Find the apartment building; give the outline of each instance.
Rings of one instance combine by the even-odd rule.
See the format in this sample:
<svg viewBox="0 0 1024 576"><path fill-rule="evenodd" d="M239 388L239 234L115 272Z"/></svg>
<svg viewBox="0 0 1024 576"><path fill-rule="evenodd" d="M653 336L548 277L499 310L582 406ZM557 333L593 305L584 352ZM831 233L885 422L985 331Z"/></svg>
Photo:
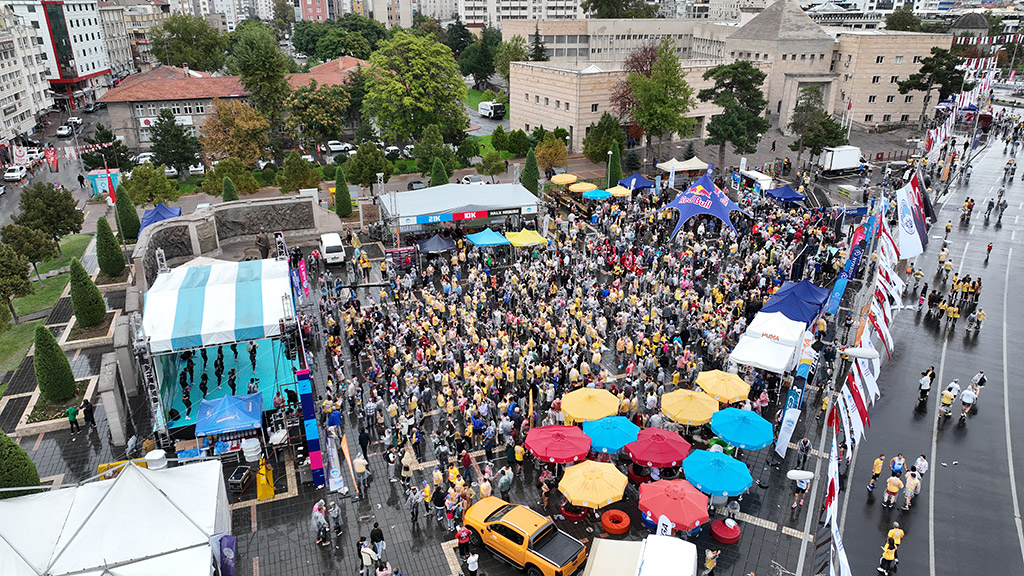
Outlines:
<svg viewBox="0 0 1024 576"><path fill-rule="evenodd" d="M161 0L110 0L124 7L124 14L125 24L129 35L135 67L140 70L148 70L157 65L158 61L155 55L151 53L152 45L152 29L167 20L170 16L170 4Z"/></svg>
<svg viewBox="0 0 1024 576"><path fill-rule="evenodd" d="M328 0L298 0L301 13L301 19L309 21L323 22L329 19L331 14Z"/></svg>
<svg viewBox="0 0 1024 576"><path fill-rule="evenodd" d="M582 20L587 17L577 0L458 0L458 17L468 25L504 26L505 21L538 20Z"/></svg>
<svg viewBox="0 0 1024 576"><path fill-rule="evenodd" d="M375 20L383 24L389 29L398 26L404 28L408 28L412 27L412 23L413 13L411 0L372 0L371 7L372 8L371 17Z"/></svg>
<svg viewBox="0 0 1024 576"><path fill-rule="evenodd" d="M455 19L459 14L459 5L457 0L419 0L418 5L419 14L429 17L434 18L440 21L447 21Z"/></svg>
<svg viewBox="0 0 1024 576"><path fill-rule="evenodd" d="M32 28L42 43L46 77L59 105L73 110L101 96L111 84L110 69L104 37L102 22L95 0L65 0L61 3L51 2L41 3L37 0L9 0L7 4L24 25Z"/></svg>
<svg viewBox="0 0 1024 576"><path fill-rule="evenodd" d="M540 33L546 46L549 59L553 62L583 64L595 63L612 64L620 63L634 51L652 42L656 43L665 38L671 39L676 45L676 52L681 60L722 61L726 56L726 39L738 28L700 20L658 19L588 19L575 20L506 21L502 25L503 40L519 35L531 42L536 29Z"/></svg>
<svg viewBox="0 0 1024 576"><path fill-rule="evenodd" d="M46 70L45 48L35 29L24 24L10 9L0 9L0 144L6 145L12 140L32 133L38 119L44 111L53 106Z"/></svg>
<svg viewBox="0 0 1024 576"><path fill-rule="evenodd" d="M136 71L136 68L131 47L131 42L125 22L125 10L123 6L109 2L101 2L97 4L103 29L103 33L112 77L116 80Z"/></svg>

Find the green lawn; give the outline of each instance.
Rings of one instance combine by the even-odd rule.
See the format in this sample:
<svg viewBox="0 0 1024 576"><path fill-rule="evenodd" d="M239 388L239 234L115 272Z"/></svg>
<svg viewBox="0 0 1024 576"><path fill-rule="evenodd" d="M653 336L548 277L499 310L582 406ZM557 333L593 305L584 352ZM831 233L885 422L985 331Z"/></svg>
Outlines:
<svg viewBox="0 0 1024 576"><path fill-rule="evenodd" d="M70 273L44 279L44 284L41 289L33 274L32 285L34 292L30 295L14 299L13 303L16 313L20 316L52 307L57 300L69 281Z"/></svg>
<svg viewBox="0 0 1024 576"><path fill-rule="evenodd" d="M60 245L63 257L56 258L39 264L38 268L40 274L59 269L66 266L70 266L71 260L73 258L81 259L92 237L91 235L83 234L74 234L63 237L60 241Z"/></svg>
<svg viewBox="0 0 1024 576"><path fill-rule="evenodd" d="M483 92L478 90L472 89L467 89L467 95L464 101L469 107L475 111L478 107L478 105L482 100Z"/></svg>
<svg viewBox="0 0 1024 576"><path fill-rule="evenodd" d="M43 324L44 320L38 320L13 326L7 331L0 335L0 372L12 371L16 369L25 357L26 353L33 342L36 327ZM0 386L0 395L7 384L3 382Z"/></svg>
<svg viewBox="0 0 1024 576"><path fill-rule="evenodd" d="M478 137L481 144L481 156L494 149L491 143L492 139L492 134ZM502 159L510 160L516 157L510 152L506 151L502 151L501 154Z"/></svg>
<svg viewBox="0 0 1024 576"><path fill-rule="evenodd" d="M412 159L401 159L394 162L395 168L394 175L408 174L416 173L416 162Z"/></svg>

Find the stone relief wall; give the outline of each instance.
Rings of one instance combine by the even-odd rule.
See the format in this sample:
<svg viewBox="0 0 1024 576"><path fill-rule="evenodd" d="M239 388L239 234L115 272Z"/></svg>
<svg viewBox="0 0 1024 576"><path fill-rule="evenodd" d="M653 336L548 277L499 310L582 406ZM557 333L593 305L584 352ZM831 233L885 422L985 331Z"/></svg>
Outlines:
<svg viewBox="0 0 1024 576"><path fill-rule="evenodd" d="M219 246L217 235L217 229L214 220L210 219L197 224L196 229L198 239L201 253L206 254L218 248Z"/></svg>
<svg viewBox="0 0 1024 576"><path fill-rule="evenodd" d="M157 276L157 265L155 249L162 247L168 260L175 258L193 256L192 245L187 224L181 226L168 226L155 230L149 240L149 248L144 257L144 270L147 282L151 284Z"/></svg>
<svg viewBox="0 0 1024 576"><path fill-rule="evenodd" d="M256 204L239 206L231 209L219 210L215 213L218 237L222 240L249 235L255 235L261 230L268 232L316 228L312 204L308 201L301 201L290 204L282 204L264 205Z"/></svg>

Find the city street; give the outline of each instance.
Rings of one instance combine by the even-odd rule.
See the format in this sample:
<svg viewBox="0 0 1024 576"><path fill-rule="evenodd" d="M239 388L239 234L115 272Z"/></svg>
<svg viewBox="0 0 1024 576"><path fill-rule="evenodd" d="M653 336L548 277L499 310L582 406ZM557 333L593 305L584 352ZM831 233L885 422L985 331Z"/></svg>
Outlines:
<svg viewBox="0 0 1024 576"><path fill-rule="evenodd" d="M953 220L949 252L954 272L984 279L979 304L987 314L982 332L966 336L966 318L951 332L922 312L907 309L898 315L891 330L897 347L891 362L884 362L879 383L883 397L870 409L871 427L854 455L844 493L839 494L843 510L844 542L854 574L874 574L889 527L897 520L906 533L899 550L900 574L1024 574L1024 534L1021 530L1019 492L1023 489L1024 429L1016 409L1024 399L1020 384L1024 370L1014 360L1020 356L1024 330L1016 320L1024 314L1024 302L1017 291L1024 281L1024 271L1018 265L1024 252L1024 234L1020 220L1024 196L1024 182L1018 181L1007 187L1008 208L999 226L994 215L987 225L984 220L985 204L997 194L1007 157L997 143L982 151L975 161L970 185L954 186L943 202L926 251L914 263L926 272L923 282L949 290L935 273L945 222ZM923 453L931 465L911 511L881 507L889 460L898 453L905 455L908 467ZM938 423L936 416L942 389L956 377L963 388L979 370L984 370L988 380L974 412L962 427L955 416ZM917 380L930 365L938 372L926 405L918 408ZM875 491L868 492L872 461L883 452L887 463ZM977 202L970 224L959 224L959 208L968 196ZM908 306L918 303L911 285L904 300ZM988 243L994 244L988 263L984 260Z"/></svg>

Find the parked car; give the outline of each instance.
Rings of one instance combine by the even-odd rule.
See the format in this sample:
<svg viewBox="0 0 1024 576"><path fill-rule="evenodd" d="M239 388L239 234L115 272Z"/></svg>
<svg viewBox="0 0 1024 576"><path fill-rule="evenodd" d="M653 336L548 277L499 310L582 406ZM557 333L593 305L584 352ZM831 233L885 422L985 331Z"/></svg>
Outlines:
<svg viewBox="0 0 1024 576"><path fill-rule="evenodd" d="M81 117L72 116L67 119L67 124L78 127L80 127L85 123Z"/></svg>
<svg viewBox="0 0 1024 576"><path fill-rule="evenodd" d="M93 102L84 107L83 110L86 113L93 113L106 108L106 104L102 102Z"/></svg>
<svg viewBox="0 0 1024 576"><path fill-rule="evenodd" d="M200 162L189 166L188 170L190 175L196 175L196 176L205 174L205 166Z"/></svg>
<svg viewBox="0 0 1024 576"><path fill-rule="evenodd" d="M155 162L155 153L149 152L144 152L137 155L133 160L136 164L153 163Z"/></svg>
<svg viewBox="0 0 1024 576"><path fill-rule="evenodd" d="M6 192L6 188L5 185L1 184L0 185L0 195L2 195Z"/></svg>
<svg viewBox="0 0 1024 576"><path fill-rule="evenodd" d="M341 152L348 151L354 149L352 144L335 140L327 141L327 147L330 152L336 154Z"/></svg>
<svg viewBox="0 0 1024 576"><path fill-rule="evenodd" d="M26 176L28 171L26 166L21 165L12 165L7 168L4 174L3 180L9 182L17 182L23 180Z"/></svg>
<svg viewBox="0 0 1024 576"><path fill-rule="evenodd" d="M175 167L171 166L165 166L164 169L165 177L170 178L174 178L178 177L179 173Z"/></svg>
<svg viewBox="0 0 1024 576"><path fill-rule="evenodd" d="M313 155L306 153L308 154L302 154L301 157L302 159L314 164L316 163L316 161Z"/></svg>
<svg viewBox="0 0 1024 576"><path fill-rule="evenodd" d="M211 203L198 203L195 208L194 212L197 213L203 210L205 210L211 207Z"/></svg>
<svg viewBox="0 0 1024 576"><path fill-rule="evenodd" d="M405 158L412 159L414 152L414 144L410 144L403 147L402 153Z"/></svg>
<svg viewBox="0 0 1024 576"><path fill-rule="evenodd" d="M45 155L42 149L29 149L26 153L26 159L31 162L44 159Z"/></svg>
<svg viewBox="0 0 1024 576"><path fill-rule="evenodd" d="M485 183L479 176L470 174L462 177L461 182L462 184L473 185L484 185Z"/></svg>
<svg viewBox="0 0 1024 576"><path fill-rule="evenodd" d="M401 156L401 150L396 146L388 146L382 150L388 159L393 161L399 159Z"/></svg>
<svg viewBox="0 0 1024 576"><path fill-rule="evenodd" d="M56 136L60 138L64 138L73 136L74 130L72 126L68 124L65 124L58 127L56 131Z"/></svg>
<svg viewBox="0 0 1024 576"><path fill-rule="evenodd" d="M427 186L423 181L419 180L410 181L407 185L407 190L411 191L423 189L427 187Z"/></svg>

